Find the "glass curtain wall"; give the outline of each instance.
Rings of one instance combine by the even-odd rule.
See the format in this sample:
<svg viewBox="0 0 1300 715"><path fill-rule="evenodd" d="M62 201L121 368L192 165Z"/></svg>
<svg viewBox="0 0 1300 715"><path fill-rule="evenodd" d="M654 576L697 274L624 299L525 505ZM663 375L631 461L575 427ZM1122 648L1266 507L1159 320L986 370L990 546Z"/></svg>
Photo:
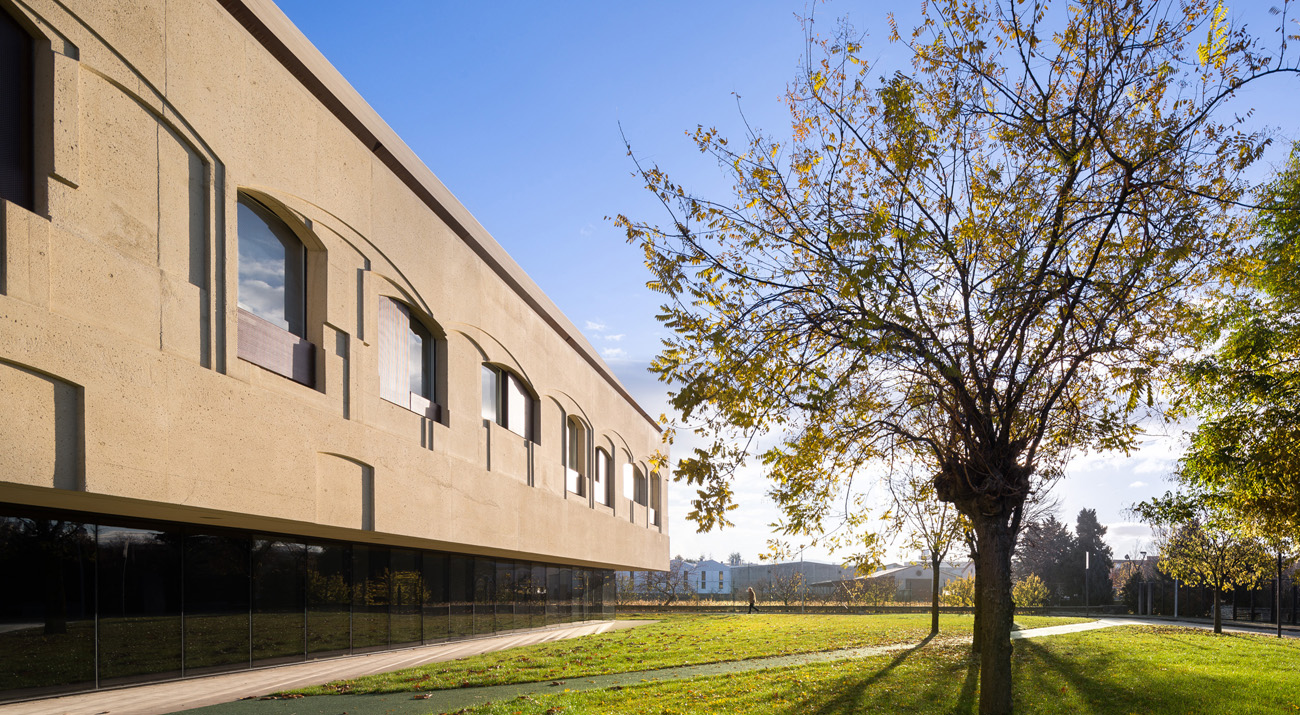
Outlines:
<svg viewBox="0 0 1300 715"><path fill-rule="evenodd" d="M612 572L511 560L287 537L192 525L117 519L0 504L0 572L13 577L0 580L0 702L111 686L295 662L594 619L613 618Z"/></svg>

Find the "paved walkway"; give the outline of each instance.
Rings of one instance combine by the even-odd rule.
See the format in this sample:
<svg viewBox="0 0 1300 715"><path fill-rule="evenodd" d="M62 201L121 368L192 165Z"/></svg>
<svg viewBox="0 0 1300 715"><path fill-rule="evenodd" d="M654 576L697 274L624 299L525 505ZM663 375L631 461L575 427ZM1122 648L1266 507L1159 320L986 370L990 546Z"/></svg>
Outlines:
<svg viewBox="0 0 1300 715"><path fill-rule="evenodd" d="M924 645L965 642L966 636L886 646L856 648L577 678L561 681L442 690L425 694L341 695L267 701L241 698L492 651L646 624L654 621L614 621L554 630L304 664L64 697L56 699L0 706L0 715L158 715L184 710L189 715L419 715L454 711L483 703L562 692L632 686L649 681L673 680L882 655L918 649ZM1172 625L1208 629L1207 623L1125 617L1100 619L1091 622L1013 631L1011 639L1037 638L1128 625ZM1260 629L1223 625L1226 632L1260 634ZM1285 636L1300 637L1295 631Z"/></svg>
<svg viewBox="0 0 1300 715"><path fill-rule="evenodd" d="M430 663L463 658L489 652L629 628L655 622L654 620L589 622L573 626L457 642L432 646L315 661L293 665L242 671L111 690L103 690L49 699L0 705L0 715L161 715L340 679L353 678ZM342 711L332 696L281 702L333 701L321 711L336 715ZM316 712L305 707L284 712ZM275 701L253 701L260 705L273 705ZM258 710L262 712L282 712L274 710Z"/></svg>
<svg viewBox="0 0 1300 715"><path fill-rule="evenodd" d="M559 681L442 690L425 693L399 693L376 695L343 695L272 701L239 701L188 711L185 715L338 715L343 712L352 715L424 715L454 711L492 701L502 701L561 692L632 686L649 681L665 681L726 674L839 660L864 658L917 649L928 644L966 643L970 638L962 636L884 646L851 648L809 653L674 667L654 670L575 678ZM1012 638L1032 638L1104 628L1124 623L1090 622L1012 632Z"/></svg>

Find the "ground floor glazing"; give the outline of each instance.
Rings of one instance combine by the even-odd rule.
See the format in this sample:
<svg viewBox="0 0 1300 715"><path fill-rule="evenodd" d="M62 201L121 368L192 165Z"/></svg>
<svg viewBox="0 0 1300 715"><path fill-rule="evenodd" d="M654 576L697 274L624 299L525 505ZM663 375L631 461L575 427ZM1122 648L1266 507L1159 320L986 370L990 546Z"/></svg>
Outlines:
<svg viewBox="0 0 1300 715"><path fill-rule="evenodd" d="M252 532L0 504L0 625L0 702L115 686L427 644L529 628L613 618L615 584L612 571Z"/></svg>

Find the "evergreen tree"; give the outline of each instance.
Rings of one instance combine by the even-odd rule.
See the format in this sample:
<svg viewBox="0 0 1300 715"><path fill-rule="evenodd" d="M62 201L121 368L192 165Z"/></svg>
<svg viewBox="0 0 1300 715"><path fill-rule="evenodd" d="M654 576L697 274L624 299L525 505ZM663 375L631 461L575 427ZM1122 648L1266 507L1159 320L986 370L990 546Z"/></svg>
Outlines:
<svg viewBox="0 0 1300 715"><path fill-rule="evenodd" d="M1098 522L1095 509L1085 509L1079 512L1076 522L1073 554L1064 566L1064 570L1070 580L1072 598L1082 603L1085 583L1085 563L1090 562L1090 571L1087 576L1088 590L1087 604L1096 605L1106 605L1113 602L1113 591L1110 574L1113 563L1112 548L1103 541L1107 528ZM1092 554L1089 560L1085 558L1085 552Z"/></svg>
<svg viewBox="0 0 1300 715"><path fill-rule="evenodd" d="M1030 523L1023 532L1014 567L1014 578L1019 581L1031 575L1037 575L1051 593L1050 601L1059 605L1064 597L1074 595L1070 589L1072 585L1066 570L1076 549L1075 540L1066 525L1056 519L1055 515L1049 514L1046 518Z"/></svg>

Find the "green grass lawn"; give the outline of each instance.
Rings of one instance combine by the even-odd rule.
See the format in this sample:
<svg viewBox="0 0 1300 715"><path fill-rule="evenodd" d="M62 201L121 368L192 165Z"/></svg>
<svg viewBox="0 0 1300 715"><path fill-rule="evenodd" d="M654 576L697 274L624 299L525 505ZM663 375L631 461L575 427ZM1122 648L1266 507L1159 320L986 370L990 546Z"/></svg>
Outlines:
<svg viewBox="0 0 1300 715"><path fill-rule="evenodd" d="M659 622L631 629L509 650L292 691L312 695L339 693L370 693L437 690L450 688L532 682L671 667L849 648L919 642L929 633L929 614L901 614L893 615L750 615L658 615ZM941 636L969 637L973 618L962 615L942 616L940 620ZM1024 616L1016 619L1025 628L1093 620Z"/></svg>
<svg viewBox="0 0 1300 715"><path fill-rule="evenodd" d="M1123 715L1134 713L1276 713L1300 711L1300 642L1252 635L1215 635L1201 630L1166 627L1127 626L1016 642L1013 660L1016 712L1025 715L1053 713L1093 713ZM493 703L465 712L477 715L609 715L702 713L751 715L755 713L841 715L868 713L974 713L978 697L978 672L965 645L934 644L878 657L601 690L532 697Z"/></svg>

